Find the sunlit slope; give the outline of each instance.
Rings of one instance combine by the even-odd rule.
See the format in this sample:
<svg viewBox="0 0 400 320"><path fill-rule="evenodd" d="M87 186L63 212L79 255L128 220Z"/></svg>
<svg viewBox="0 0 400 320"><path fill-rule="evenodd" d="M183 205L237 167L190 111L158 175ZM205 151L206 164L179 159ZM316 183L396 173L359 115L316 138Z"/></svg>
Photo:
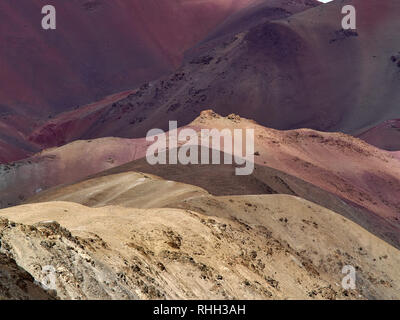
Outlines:
<svg viewBox="0 0 400 320"><path fill-rule="evenodd" d="M398 298L400 276L396 267L400 263L398 250L367 232L356 224L333 212L296 197L276 195L251 197L227 197L186 204L196 206L195 211L176 209L138 209L113 206L92 209L78 204L59 202L33 204L1 210L0 215L18 222L2 233L2 241L8 243L8 251L19 264L34 275L38 275L37 265L50 264L58 270L57 291L60 298L132 298L136 296L145 299L175 298L192 299L228 298L243 299L333 299ZM349 291L342 288L340 284L343 277L341 270L344 265L353 265L357 270L357 289ZM37 224L33 228L18 224Z"/></svg>

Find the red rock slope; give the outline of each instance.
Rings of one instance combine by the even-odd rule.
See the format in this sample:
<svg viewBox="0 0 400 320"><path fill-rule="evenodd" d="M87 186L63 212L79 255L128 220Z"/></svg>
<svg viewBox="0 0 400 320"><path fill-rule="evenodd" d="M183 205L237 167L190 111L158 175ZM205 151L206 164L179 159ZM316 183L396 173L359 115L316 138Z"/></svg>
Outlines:
<svg viewBox="0 0 400 320"><path fill-rule="evenodd" d="M10 110L38 114L46 114L94 101L112 93L131 88L135 85L155 77L179 64L183 52L205 36L214 27L229 15L241 7L249 4L253 0L171 0L167 1L149 0L90 0L69 1L59 0L51 1L57 10L57 31L44 31L41 26L43 0L27 0L15 1L5 0L0 2L0 38L2 45L0 49L0 111L6 108Z"/></svg>
<svg viewBox="0 0 400 320"><path fill-rule="evenodd" d="M363 140L379 148L391 151L400 151L400 119L396 119L394 120L389 120L362 133L358 137Z"/></svg>

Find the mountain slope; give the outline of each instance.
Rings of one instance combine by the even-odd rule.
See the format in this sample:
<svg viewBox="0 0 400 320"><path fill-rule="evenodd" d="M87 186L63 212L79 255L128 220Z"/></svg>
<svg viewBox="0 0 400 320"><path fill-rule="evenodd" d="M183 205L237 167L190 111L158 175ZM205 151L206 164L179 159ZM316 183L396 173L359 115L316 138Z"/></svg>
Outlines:
<svg viewBox="0 0 400 320"><path fill-rule="evenodd" d="M86 299L91 297L126 298L127 290L143 299L287 299L393 299L398 297L400 276L396 267L400 263L398 250L372 235L352 222L330 211L298 198L287 196L273 195L254 197L229 197L214 200L229 206L227 211L210 203L196 204L203 213L179 209L155 209L143 210L113 206L93 209L67 202L40 203L1 210L0 215L18 222L1 237L8 245L8 252L27 270L36 276L39 271L37 265L52 264L59 275L56 279L56 290L60 298ZM343 275L341 271L344 265L351 265L357 268L357 290L344 290L340 285ZM18 230L28 230L31 245L27 245L26 236ZM71 246L68 258L61 254L67 246ZM86 284L90 276L92 285Z"/></svg>
<svg viewBox="0 0 400 320"><path fill-rule="evenodd" d="M27 160L0 167L1 183L1 193L0 200L3 207L18 204L36 194L40 197L44 190L62 184L69 184L83 180L90 175L99 174L99 176L131 171L148 173L170 180L196 185L216 195L283 193L297 195L338 212L358 223L369 230L378 230L380 236L392 243L399 243L400 195L400 162L393 154L376 148L348 135L337 133L324 133L306 129L287 131L279 131L263 127L253 122L234 115L222 117L211 111L204 111L189 127L198 131L203 128L230 129L242 129L251 128L255 130L255 170L251 176L235 176L234 165L211 166L203 165L150 165L145 158L147 146L151 143L141 139L127 139L109 138L85 141L78 141L59 148L47 150ZM210 184L210 176L215 178Z"/></svg>
<svg viewBox="0 0 400 320"><path fill-rule="evenodd" d="M21 1L3 0L0 5L1 20L0 35L3 45L0 52L1 64L0 84L3 89L0 96L2 107L16 111L45 115L94 101L106 95L131 88L135 85L158 76L180 62L183 52L205 36L209 31L230 14L244 6L251 4L252 0L218 0L214 1L178 0L165 1L117 0L111 2L102 0L89 1L85 0L66 1L58 0L52 2L57 11L57 31L43 31L41 26L43 2L39 0Z"/></svg>
<svg viewBox="0 0 400 320"><path fill-rule="evenodd" d="M397 56L400 39L398 35L400 4L395 0L382 1L376 0L347 0L336 1L307 10L277 21L267 21L261 16L259 23L233 36L212 39L210 45L203 43L187 56L186 63L173 74L145 84L127 98L103 108L103 112L89 115L99 120L82 132L69 134L71 139L111 136L134 137L144 136L151 128L167 129L168 120L177 120L180 125L189 124L206 106L223 115L234 113L256 120L263 125L278 129L309 128L326 131L340 131L354 133L363 128L368 128L384 120L398 117L400 70L390 57ZM344 32L341 28L341 7L346 4L353 4L357 7L358 23L356 32ZM49 123L56 133L63 130L66 115ZM45 125L32 133L31 140L36 142L38 136L42 142L47 129ZM82 114L68 117L68 121L84 122L88 116L83 107ZM56 146L59 142L56 135L47 137L45 146Z"/></svg>
<svg viewBox="0 0 400 320"><path fill-rule="evenodd" d="M242 8L251 5L259 0L172 0L168 1L148 0L75 0L71 1L55 0L50 3L56 7L57 30L46 31L41 28L43 0L5 0L0 3L0 110L0 163L18 160L40 150L41 145L29 142L28 136L35 126L64 111L102 99L108 95L131 89L146 81L152 80L170 72L180 65L184 52L206 36L212 29L225 19Z"/></svg>
<svg viewBox="0 0 400 320"><path fill-rule="evenodd" d="M302 180L265 166L256 166L254 174L248 177L241 177L235 176L235 168L231 165L192 165L188 166L174 165L149 166L145 161L140 160L123 166L112 169L70 185L62 185L39 193L28 199L27 203L37 203L55 201L64 201L73 202L92 207L100 207L112 205L145 209L162 207L171 208L187 208L187 204L200 202L209 203L216 203L211 195L225 196L240 195L245 197L249 195L282 194L297 196L338 213L394 246L400 248L399 226L377 214L369 211L332 193L326 191ZM203 211L194 205L191 209ZM154 173L164 178L162 179L149 173Z"/></svg>
<svg viewBox="0 0 400 320"><path fill-rule="evenodd" d="M228 99L223 90L235 91L233 78L227 79L217 83L223 72L227 70L239 77L246 77L250 75L244 73L240 66L237 68L232 66L233 60L225 61L225 54L235 55L233 47L224 48L226 37L220 37L207 46L217 51L212 62L208 66L207 57L197 56L173 73L154 82L142 84L135 92L119 102L110 103L101 109L92 110L85 106L72 112L66 113L48 121L32 133L30 140L44 147L58 146L64 143L67 136L66 142L82 139L87 139L110 136L125 137L144 137L149 129L157 127L165 128L167 119L178 119L182 125L191 122L205 105L213 105L222 112L224 106L218 106L218 102ZM314 7L317 2L298 0L289 2L285 0L266 0L257 6L250 6L234 15L222 33L227 35L230 42L232 37L230 32L244 28L247 33L248 21L252 21L254 11L258 14L254 23L258 23L287 16L300 11ZM257 49L249 53L244 47L239 53L238 62L241 66L246 59L255 65L266 63L253 55L261 51ZM216 68L216 62L221 55L222 63ZM239 111L232 104L230 112ZM258 107L249 100L248 104L253 108ZM72 123L74 128L79 128L77 131L67 127ZM212 97L205 91L212 90ZM264 68L269 68L267 63ZM195 52L200 50L196 47ZM227 103L233 99L229 98ZM262 86L257 89L262 90ZM246 105L244 100L242 105Z"/></svg>
<svg viewBox="0 0 400 320"><path fill-rule="evenodd" d="M382 149L392 151L400 151L400 118L395 120L389 120L362 133L358 135L359 138L365 141L370 144Z"/></svg>
<svg viewBox="0 0 400 320"><path fill-rule="evenodd" d="M54 298L51 294L39 286L31 275L19 266L17 264L13 259L2 253L0 253L0 300L53 300Z"/></svg>

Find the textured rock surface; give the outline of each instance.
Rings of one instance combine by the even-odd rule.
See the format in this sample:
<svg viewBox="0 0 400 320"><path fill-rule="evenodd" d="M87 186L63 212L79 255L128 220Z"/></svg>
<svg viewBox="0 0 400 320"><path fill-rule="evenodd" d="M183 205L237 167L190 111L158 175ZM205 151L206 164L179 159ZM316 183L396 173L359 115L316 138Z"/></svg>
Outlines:
<svg viewBox="0 0 400 320"><path fill-rule="evenodd" d="M64 299L129 298L154 299L234 299L350 299L399 298L399 251L352 222L333 212L296 197L279 195L266 196L226 197L196 197L178 204L182 208L140 209L109 206L94 209L77 204L62 202L41 203L0 210L0 216L11 218L18 223L2 231L1 238L3 245L1 251L6 253L35 277L40 278L43 265L53 265L56 271L56 286L57 296ZM342 269L346 265L352 265L357 271L357 290L345 290L341 287ZM152 196L157 197L157 190Z"/></svg>

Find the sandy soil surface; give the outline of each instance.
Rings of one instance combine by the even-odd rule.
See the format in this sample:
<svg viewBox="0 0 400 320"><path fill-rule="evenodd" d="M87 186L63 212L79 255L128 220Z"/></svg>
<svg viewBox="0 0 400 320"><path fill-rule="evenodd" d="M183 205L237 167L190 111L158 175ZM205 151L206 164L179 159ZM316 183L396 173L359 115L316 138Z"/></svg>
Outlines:
<svg viewBox="0 0 400 320"><path fill-rule="evenodd" d="M120 298L193 299L227 298L246 299L333 299L398 298L400 273L398 267L400 256L398 250L377 238L354 223L331 211L296 197L280 195L246 197L200 197L180 203L183 208L138 209L113 206L90 208L69 202L56 202L25 205L1 210L0 215L18 223L2 220L1 240L3 244L1 252L10 256L22 267L40 280L42 275L41 265L53 265L57 275L56 289L58 297L65 299ZM344 290L340 284L343 277L341 270L344 265L353 265L357 270L357 290Z"/></svg>
<svg viewBox="0 0 400 320"><path fill-rule="evenodd" d="M194 198L215 195L222 196L245 195L285 194L300 197L338 213L363 227L370 232L396 247L400 248L399 226L372 212L348 202L334 194L328 192L304 181L274 169L263 166L257 166L253 175L248 177L235 177L235 168L231 165L208 166L198 165L184 166L180 165L160 166L149 166L147 162L140 160L99 174L71 185L62 185L42 192L29 199L27 203L36 203L52 201L64 201L73 202L92 207L99 207L109 205L118 205L126 207L141 208L174 207L182 201ZM150 173L161 175L165 180L148 173ZM157 198L153 197L154 193L160 194Z"/></svg>

